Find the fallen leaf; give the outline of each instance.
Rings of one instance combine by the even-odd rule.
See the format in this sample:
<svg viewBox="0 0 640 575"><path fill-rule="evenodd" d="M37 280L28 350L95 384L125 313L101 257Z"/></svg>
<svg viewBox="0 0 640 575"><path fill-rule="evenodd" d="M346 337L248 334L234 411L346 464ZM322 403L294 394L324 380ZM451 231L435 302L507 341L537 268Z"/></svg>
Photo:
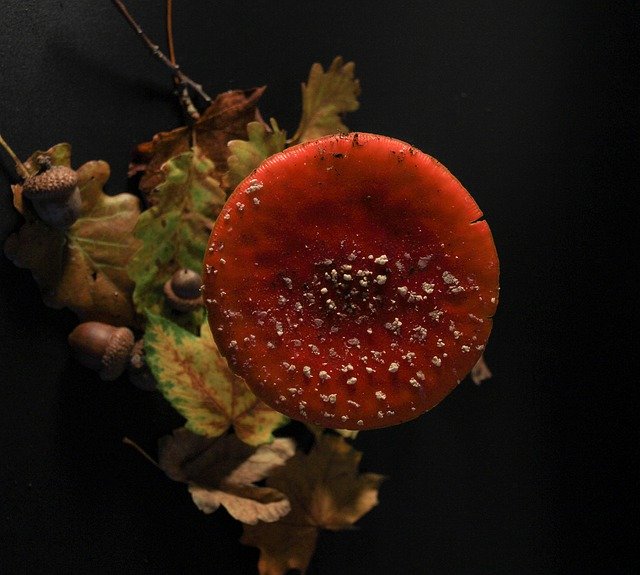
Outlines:
<svg viewBox="0 0 640 575"><path fill-rule="evenodd" d="M326 72L319 63L315 63L311 69L307 83L302 83L302 117L298 128L292 139L291 143L300 143L338 132L347 132L348 128L342 123L341 116L345 113L357 110L359 106L357 98L360 93L360 85L358 80L354 78L355 63L351 62L344 63L342 57L336 57Z"/></svg>
<svg viewBox="0 0 640 575"><path fill-rule="evenodd" d="M128 272L135 284L133 300L139 313L150 312L167 316L187 327L200 327L205 312L175 315L167 304L163 289L164 284L178 269L185 268L200 272L205 249L213 223L225 202L225 195L215 177L214 163L203 155L199 147L172 158L162 167L166 179L153 193L154 205L141 214L135 227L135 236L142 244L129 263Z"/></svg>
<svg viewBox="0 0 640 575"><path fill-rule="evenodd" d="M194 433L183 427L174 430L171 436L166 436L160 439L158 453L158 463L162 470L173 480L192 484L211 489L218 488L222 482L230 473L255 452L256 448L242 441L234 434L226 434L219 437L207 437Z"/></svg>
<svg viewBox="0 0 640 575"><path fill-rule="evenodd" d="M162 167L165 162L197 145L205 156L213 162L215 167L214 177L220 182L228 169L227 159L231 152L227 146L229 140L243 139L247 137L246 127L249 122L261 120L256 104L266 88L261 87L252 89L228 91L218 95L193 126L181 127L171 131L156 134L151 141L140 144L134 153L134 159L129 171L130 175L143 171L139 187L151 206L154 200L149 197L153 191L164 179Z"/></svg>
<svg viewBox="0 0 640 575"><path fill-rule="evenodd" d="M478 360L475 365L472 369L470 374L473 382L477 385L479 385L484 381L492 377L492 373L489 368L484 359L484 356L481 356Z"/></svg>
<svg viewBox="0 0 640 575"><path fill-rule="evenodd" d="M139 245L131 233L140 213L139 200L131 194L106 195L102 190L110 174L108 163L101 161L92 161L81 166L77 171L82 204L79 218L67 232L50 228L32 215L25 215L25 222L18 232L8 237L4 246L6 255L16 266L29 269L39 287L45 304L56 309L67 307L77 314L82 321L100 321L116 325L137 325L137 319L131 298L133 284L126 271L127 264ZM51 154L53 161L69 165L69 145L62 144L45 153ZM21 196L20 190L14 190L14 195Z"/></svg>
<svg viewBox="0 0 640 575"><path fill-rule="evenodd" d="M212 513L222 505L235 518L245 523L254 524L260 521L276 521L290 511L289 500L280 492L272 488L253 485L271 474L273 470L283 465L295 453L295 443L289 438L277 438L271 443L254 448L241 441L232 433L215 439L199 436L183 428L174 431L172 436L160 440L159 465L172 479L188 483L193 502L205 513Z"/></svg>
<svg viewBox="0 0 640 575"><path fill-rule="evenodd" d="M355 522L378 503L378 488L383 479L381 475L370 473L358 474L361 453L352 448L342 437L332 434L324 434L317 442L308 454L298 453L288 461L284 467L275 470L266 482L267 486L277 489L286 495L291 503L291 510L287 516L272 524L245 525L241 542L260 548L258 567L261 575L284 575L290 569L297 569L304 574L315 549L319 529L339 530L350 528Z"/></svg>
<svg viewBox="0 0 640 575"><path fill-rule="evenodd" d="M250 122L247 127L248 140L232 140L227 143L231 153L227 161L229 169L223 179L223 184L228 190L232 190L266 158L284 149L286 142L286 133L278 128L276 120L270 119L271 130L261 122Z"/></svg>
<svg viewBox="0 0 640 575"><path fill-rule="evenodd" d="M209 437L218 437L232 427L239 438L250 445L258 445L272 441L272 431L287 422L286 418L263 403L251 392L242 379L232 373L218 351L206 322L202 327L200 336L196 336L163 317L149 313L144 340L146 359L163 395L186 420L185 427L195 433Z"/></svg>

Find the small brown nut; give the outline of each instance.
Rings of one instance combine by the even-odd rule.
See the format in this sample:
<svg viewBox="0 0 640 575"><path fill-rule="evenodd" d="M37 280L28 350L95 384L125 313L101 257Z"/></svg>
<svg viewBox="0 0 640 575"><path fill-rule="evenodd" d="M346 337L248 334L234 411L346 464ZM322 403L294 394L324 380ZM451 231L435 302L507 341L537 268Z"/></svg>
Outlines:
<svg viewBox="0 0 640 575"><path fill-rule="evenodd" d="M164 284L164 293L171 308L180 312L188 312L193 311L203 305L203 303L200 289L202 284L202 277L195 271L183 268L175 272L171 278Z"/></svg>
<svg viewBox="0 0 640 575"><path fill-rule="evenodd" d="M69 344L73 349L78 360L84 366L97 371L101 379L108 381L116 379L123 373L129 361L134 344L134 335L128 327L117 327L101 322L90 321L79 324L68 336Z"/></svg>
<svg viewBox="0 0 640 575"><path fill-rule="evenodd" d="M22 187L24 197L31 201L36 212L43 221L52 227L59 229L67 229L77 220L81 207L81 199L76 172L67 166L58 165L50 168L25 180Z"/></svg>

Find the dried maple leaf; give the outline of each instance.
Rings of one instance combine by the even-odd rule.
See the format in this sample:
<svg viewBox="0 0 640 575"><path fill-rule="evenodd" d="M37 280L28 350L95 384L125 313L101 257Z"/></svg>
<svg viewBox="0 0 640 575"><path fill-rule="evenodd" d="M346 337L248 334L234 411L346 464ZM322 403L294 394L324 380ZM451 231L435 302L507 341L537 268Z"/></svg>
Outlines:
<svg viewBox="0 0 640 575"><path fill-rule="evenodd" d="M45 304L56 309L68 307L84 321L93 320L119 325L136 325L137 319L131 298L133 284L126 271L126 266L139 245L131 233L140 212L139 200L131 194L106 195L102 190L110 174L108 163L101 161L91 161L80 167L77 172L82 204L79 218L68 231L54 230L36 218L21 197L21 185L14 186L14 204L25 217L25 222L18 232L8 237L4 246L6 255L16 266L29 269L38 284ZM36 152L26 163L29 170L35 156L44 154L50 157L53 165L70 165L70 147L62 143L46 152Z"/></svg>
<svg viewBox="0 0 640 575"><path fill-rule="evenodd" d="M214 177L220 181L227 170L227 158L231 153L226 144L231 140L247 138L246 124L253 121L261 121L256 104L266 88L260 87L252 89L228 91L218 95L197 121L191 126L181 127L171 131L156 134L151 141L139 145L134 153L135 157L129 170L130 176L142 170L143 174L138 186L151 205L154 200L149 198L153 191L164 179L162 165L170 159L190 149L193 145L197 145L206 157L213 161L215 168Z"/></svg>
<svg viewBox="0 0 640 575"><path fill-rule="evenodd" d="M476 385L480 385L484 381L492 377L492 373L489 368L483 356L481 356L471 371L471 376L472 380Z"/></svg>
<svg viewBox="0 0 640 575"><path fill-rule="evenodd" d="M345 113L357 110L359 106L357 98L360 93L360 85L358 80L354 78L355 63L351 62L344 63L342 57L336 57L326 72L319 63L315 63L311 69L307 83L302 83L302 117L298 128L292 139L291 143L300 143L338 132L347 132L348 128L342 123L341 116Z"/></svg>
<svg viewBox="0 0 640 575"><path fill-rule="evenodd" d="M135 284L133 299L139 313L150 312L171 317L171 311L167 304L162 285L179 269L184 268L200 271L205 248L213 223L225 201L225 195L215 177L215 168L212 161L203 155L198 147L170 159L162 168L166 179L153 193L154 205L140 214L134 233L141 242L140 248L133 256L128 266L128 272ZM185 314L175 319L185 326L199 326L203 318L202 310L199 314Z"/></svg>
<svg viewBox="0 0 640 575"><path fill-rule="evenodd" d="M247 126L248 140L232 140L227 143L231 153L227 161L229 169L222 180L226 189L231 190L248 175L266 158L284 149L286 142L286 133L280 130L276 121L272 119L270 120L271 130L261 122L250 122Z"/></svg>
<svg viewBox="0 0 640 575"><path fill-rule="evenodd" d="M239 439L251 445L258 445L272 441L272 431L285 423L287 419L256 398L241 378L232 374L223 358L219 354L207 325L203 325L199 337L160 316L149 314L144 339L146 360L158 384L158 388L179 413L187 419L185 427L195 433L209 437L220 436L232 426Z"/></svg>
<svg viewBox="0 0 640 575"><path fill-rule="evenodd" d="M372 473L358 474L361 453L352 448L343 438L332 434L326 434L320 437L308 455L298 453L288 461L284 467L275 470L267 480L267 485L285 494L291 502L291 511L286 517L272 524L245 525L241 542L260 548L261 552L258 567L261 575L283 575L290 569L298 569L301 573L305 572L315 549L319 529L339 530L348 528L378 503L378 489L383 477Z"/></svg>
<svg viewBox="0 0 640 575"><path fill-rule="evenodd" d="M214 439L200 436L181 428L174 431L172 436L160 440L159 465L172 479L188 483L193 502L205 513L212 513L222 504L234 518L252 525L260 521L275 521L288 513L290 506L288 499L280 492L272 488L253 485L271 474L274 469L283 465L295 452L295 446L291 438L279 438L256 449L239 440L233 433Z"/></svg>

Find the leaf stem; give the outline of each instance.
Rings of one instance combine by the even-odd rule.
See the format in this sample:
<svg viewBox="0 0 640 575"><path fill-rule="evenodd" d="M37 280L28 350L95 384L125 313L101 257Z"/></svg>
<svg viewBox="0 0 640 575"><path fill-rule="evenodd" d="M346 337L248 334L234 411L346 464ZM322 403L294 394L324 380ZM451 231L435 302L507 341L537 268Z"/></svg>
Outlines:
<svg viewBox="0 0 640 575"><path fill-rule="evenodd" d="M25 179L29 177L29 172L24 164L17 156L12 149L0 134L0 145L7 153L11 157L14 162L16 170L19 176Z"/></svg>
<svg viewBox="0 0 640 575"><path fill-rule="evenodd" d="M123 443L132 447L148 461L158 468L161 469L158 463L145 451L136 443L132 440L127 437L123 437Z"/></svg>
<svg viewBox="0 0 640 575"><path fill-rule="evenodd" d="M212 98L203 90L202 86L183 73L179 66L175 63L162 52L157 44L153 43L127 9L122 0L111 0L114 5L154 56L168 67L179 81L179 84L186 90L188 86L195 91L205 102L210 103Z"/></svg>

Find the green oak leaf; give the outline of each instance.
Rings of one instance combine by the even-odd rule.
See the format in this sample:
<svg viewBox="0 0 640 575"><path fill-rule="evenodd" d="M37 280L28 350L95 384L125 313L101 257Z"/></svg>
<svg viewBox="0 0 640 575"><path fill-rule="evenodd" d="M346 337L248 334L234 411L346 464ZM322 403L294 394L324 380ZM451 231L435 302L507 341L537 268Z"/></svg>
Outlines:
<svg viewBox="0 0 640 575"><path fill-rule="evenodd" d="M307 83L302 83L302 117L298 128L290 143L300 143L338 132L347 132L348 128L342 123L341 116L345 113L357 110L359 106L358 97L360 93L360 85L358 80L354 78L355 63L351 62L344 63L342 57L336 57L326 73L320 64L316 63L312 66Z"/></svg>
<svg viewBox="0 0 640 575"><path fill-rule="evenodd" d="M101 321L117 325L136 325L137 319L131 297L134 286L126 271L127 264L139 245L131 233L140 214L139 200L134 196L126 193L110 196L103 193L103 187L109 177L110 171L108 164L102 161L90 161L77 169L78 181L82 200L80 216L68 231L52 229L35 216L26 202L22 204L20 185L14 186L14 202L23 208L25 223L18 231L7 238L4 248L5 254L16 266L29 269L39 287L45 304L56 309L67 307L77 314L82 321ZM71 150L66 143L43 153L52 157L52 163L68 165ZM31 169L28 159L26 168Z"/></svg>
<svg viewBox="0 0 640 575"><path fill-rule="evenodd" d="M266 158L284 149L286 142L286 133L278 127L277 123L273 117L270 121L271 131L263 123L255 121L247 124L248 141L242 140L232 140L227 143L231 153L227 161L230 170L224 175L224 186L231 191Z"/></svg>
<svg viewBox="0 0 640 575"><path fill-rule="evenodd" d="M195 335L163 317L148 313L144 342L146 359L163 395L186 420L185 427L194 433L208 437L219 437L232 426L239 439L250 445L259 445L272 441L272 431L287 422L286 417L267 406L252 393L242 379L232 373L215 345L208 324L203 324L200 337Z"/></svg>
<svg viewBox="0 0 640 575"><path fill-rule="evenodd" d="M197 147L189 151L176 156L164 164L165 181L153 191L153 206L141 214L135 228L135 236L143 243L128 265L129 276L136 282L133 297L137 309L140 313L149 312L172 317L172 312L167 306L163 290L164 283L179 269L185 268L200 272L207 242L215 219L220 211L226 198L215 177L214 163L204 156ZM203 321L203 311L193 314L173 315L173 319L194 329Z"/></svg>

